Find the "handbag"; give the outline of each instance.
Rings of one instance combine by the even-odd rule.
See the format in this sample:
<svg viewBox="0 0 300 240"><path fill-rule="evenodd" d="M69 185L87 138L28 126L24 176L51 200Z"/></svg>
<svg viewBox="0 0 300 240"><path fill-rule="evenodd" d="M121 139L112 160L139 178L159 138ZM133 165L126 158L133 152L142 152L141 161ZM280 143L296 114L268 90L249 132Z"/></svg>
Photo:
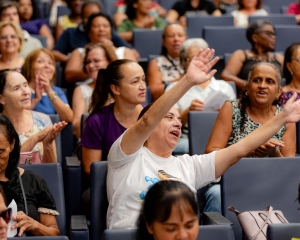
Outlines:
<svg viewBox="0 0 300 240"><path fill-rule="evenodd" d="M19 163L20 165L25 164L38 164L42 163L40 154L37 150L36 152L21 152L20 155Z"/></svg>
<svg viewBox="0 0 300 240"><path fill-rule="evenodd" d="M231 206L227 209L235 213L240 224L243 230L243 240L244 238L245 240L244 235L246 235L248 240L265 240L267 239L266 235L267 229L268 224L275 224L288 223L287 219L286 219L281 211L277 210L273 210L273 207L271 206L266 207L264 210L256 211L248 211L240 212L233 207Z"/></svg>

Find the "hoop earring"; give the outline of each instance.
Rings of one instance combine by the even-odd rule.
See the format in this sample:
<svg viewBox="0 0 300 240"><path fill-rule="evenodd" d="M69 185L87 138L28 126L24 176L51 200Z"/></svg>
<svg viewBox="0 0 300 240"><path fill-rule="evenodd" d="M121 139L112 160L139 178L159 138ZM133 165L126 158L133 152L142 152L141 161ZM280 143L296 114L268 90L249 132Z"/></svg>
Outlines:
<svg viewBox="0 0 300 240"><path fill-rule="evenodd" d="M248 92L246 92L245 95L248 96Z"/></svg>

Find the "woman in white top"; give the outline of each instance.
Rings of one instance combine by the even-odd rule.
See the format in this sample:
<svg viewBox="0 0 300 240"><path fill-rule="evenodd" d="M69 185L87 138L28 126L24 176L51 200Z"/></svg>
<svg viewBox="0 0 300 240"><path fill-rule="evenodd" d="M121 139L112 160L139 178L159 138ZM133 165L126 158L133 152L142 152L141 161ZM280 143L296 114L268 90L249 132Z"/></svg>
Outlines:
<svg viewBox="0 0 300 240"><path fill-rule="evenodd" d="M104 44L98 43L91 43L85 47L85 54L83 70L92 80L89 84L83 84L75 88L73 95L72 102L73 109L74 113L73 122L72 121L73 127L73 132L75 136L79 139L81 135L80 129L81 123L81 118L82 114L87 113L89 108L90 100L92 93L94 89L97 78L98 72L101 69L105 69L110 62L117 60L117 58L112 48Z"/></svg>
<svg viewBox="0 0 300 240"><path fill-rule="evenodd" d="M134 51L126 47L122 47L116 48L111 41L112 35L113 24L111 18L107 14L99 12L91 15L88 20L85 31L87 33L91 43L102 43L107 45L113 48L118 59L129 59L135 61L139 60L137 56L136 56ZM67 63L65 71L66 82L78 82L86 80L88 77L88 75L82 71L82 65L85 53L83 48L76 48L72 53Z"/></svg>
<svg viewBox="0 0 300 240"><path fill-rule="evenodd" d="M266 123L242 140L231 146L209 154L192 156L184 155L177 157L172 156L172 152L175 148L180 137L182 123L179 113L173 106L191 87L202 83L212 78L216 71L209 69L218 61L218 57L212 59L215 50L207 49L201 51L192 59L186 74L174 87L159 98L150 108L142 110L139 120L119 137L111 147L108 158L107 194L109 205L107 213L107 225L108 229L117 228L134 228L141 208L141 201L152 184L160 180L175 179L185 183L195 190L217 179L242 157L270 139L286 122L297 122L300 118L300 100L295 101L296 95L292 97L285 106L284 110L275 116ZM142 85L142 77L138 76L136 78Z"/></svg>
<svg viewBox="0 0 300 240"><path fill-rule="evenodd" d="M152 96L154 100L160 97L164 92L167 85L171 82L178 81L183 73L183 68L180 63L179 56L179 50L181 45L186 39L186 34L184 28L178 23L172 23L165 27L162 37L163 44L161 54L160 56L154 59L149 63L147 79L147 82L151 89Z"/></svg>
<svg viewBox="0 0 300 240"><path fill-rule="evenodd" d="M238 10L235 10L231 12L234 18L234 22L235 26L240 27L247 27L249 23L248 20L249 16L264 16L268 15L268 12L264 9L263 8L262 4L262 0L238 0Z"/></svg>

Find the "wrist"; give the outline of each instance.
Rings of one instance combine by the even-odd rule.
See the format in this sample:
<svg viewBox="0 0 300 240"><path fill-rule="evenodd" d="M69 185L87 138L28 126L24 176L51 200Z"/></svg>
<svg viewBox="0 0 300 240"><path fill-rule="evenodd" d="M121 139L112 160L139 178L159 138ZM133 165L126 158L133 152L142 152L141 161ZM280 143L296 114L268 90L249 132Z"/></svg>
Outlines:
<svg viewBox="0 0 300 240"><path fill-rule="evenodd" d="M58 98L58 96L56 92L52 91L48 94L49 99L52 101L57 98Z"/></svg>

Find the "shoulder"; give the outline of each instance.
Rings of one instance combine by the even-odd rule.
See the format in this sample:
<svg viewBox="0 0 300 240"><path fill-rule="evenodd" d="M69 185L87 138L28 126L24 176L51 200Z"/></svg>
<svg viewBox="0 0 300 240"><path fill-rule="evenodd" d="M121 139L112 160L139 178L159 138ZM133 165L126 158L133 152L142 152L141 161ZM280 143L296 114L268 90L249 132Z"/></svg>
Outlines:
<svg viewBox="0 0 300 240"><path fill-rule="evenodd" d="M96 121L96 122L100 120L104 120L111 114L113 114L113 106L114 104L113 103L109 105L102 108L98 111L94 113L94 114L90 116L87 122L87 123L91 123Z"/></svg>
<svg viewBox="0 0 300 240"><path fill-rule="evenodd" d="M35 182L39 183L45 180L42 177L35 173L29 170L24 170L23 174L21 175L23 180L24 177L24 179L28 178L27 179L31 181L29 182Z"/></svg>
<svg viewBox="0 0 300 240"><path fill-rule="evenodd" d="M49 116L43 113L34 111L31 111L33 118L34 122L39 126L45 127L48 126L49 122L52 123L52 122Z"/></svg>

